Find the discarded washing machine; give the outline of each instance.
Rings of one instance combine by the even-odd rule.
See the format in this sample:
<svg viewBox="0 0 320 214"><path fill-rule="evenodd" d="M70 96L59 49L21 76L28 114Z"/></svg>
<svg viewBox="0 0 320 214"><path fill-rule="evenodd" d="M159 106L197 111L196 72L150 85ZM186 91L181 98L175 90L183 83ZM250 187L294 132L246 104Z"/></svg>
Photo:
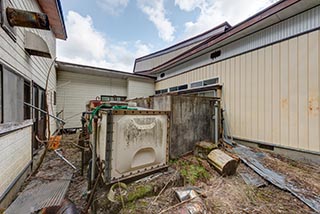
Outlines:
<svg viewBox="0 0 320 214"><path fill-rule="evenodd" d="M142 110L101 110L98 128L97 145L97 156L102 163L104 170L104 174L105 182L112 183L134 177L139 176L166 168L167 166L169 155L169 133L170 115L168 111Z"/></svg>

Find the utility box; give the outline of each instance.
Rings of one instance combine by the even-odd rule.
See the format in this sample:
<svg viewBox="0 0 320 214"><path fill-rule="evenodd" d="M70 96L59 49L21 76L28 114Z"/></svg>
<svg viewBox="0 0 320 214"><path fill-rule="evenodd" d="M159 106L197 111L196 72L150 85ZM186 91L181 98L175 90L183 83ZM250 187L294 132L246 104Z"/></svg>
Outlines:
<svg viewBox="0 0 320 214"><path fill-rule="evenodd" d="M113 183L122 180L134 177L162 169L167 167L169 155L169 119L170 115L168 111L142 110L100 110L100 119L98 125L98 130L97 155L101 162L103 163L105 174L104 178L107 183Z"/></svg>

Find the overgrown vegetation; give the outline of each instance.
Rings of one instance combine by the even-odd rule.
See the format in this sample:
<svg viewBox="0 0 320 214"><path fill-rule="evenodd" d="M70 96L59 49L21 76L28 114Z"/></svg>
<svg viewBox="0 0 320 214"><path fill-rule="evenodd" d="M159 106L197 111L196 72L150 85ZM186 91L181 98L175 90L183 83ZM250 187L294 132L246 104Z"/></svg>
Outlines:
<svg viewBox="0 0 320 214"><path fill-rule="evenodd" d="M190 184L194 185L199 180L207 180L210 176L207 170L201 165L200 161L193 157L192 159L182 159L171 161L171 164L176 168L180 171L181 176L183 177L185 185L186 184Z"/></svg>
<svg viewBox="0 0 320 214"><path fill-rule="evenodd" d="M132 191L128 193L126 202L133 202L138 199L145 197L151 196L154 195L153 186L151 185L143 185L139 186Z"/></svg>

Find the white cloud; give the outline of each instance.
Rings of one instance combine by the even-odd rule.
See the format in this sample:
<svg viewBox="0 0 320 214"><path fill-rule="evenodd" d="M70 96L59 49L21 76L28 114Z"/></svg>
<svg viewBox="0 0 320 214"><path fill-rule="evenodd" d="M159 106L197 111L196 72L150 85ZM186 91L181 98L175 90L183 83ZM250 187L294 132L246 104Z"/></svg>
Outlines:
<svg viewBox="0 0 320 214"><path fill-rule="evenodd" d="M201 11L196 21L190 21L185 23L185 36L190 37L210 29L217 25L223 23L221 22L228 21L232 25L236 24L254 14L258 11L264 8L277 0L254 0L256 1L248 0L175 0L175 4L182 10L188 12L192 11L198 8Z"/></svg>
<svg viewBox="0 0 320 214"><path fill-rule="evenodd" d="M97 0L97 3L108 13L112 15L119 15L127 6L129 2L129 0Z"/></svg>
<svg viewBox="0 0 320 214"><path fill-rule="evenodd" d="M73 11L69 11L66 20L66 27L68 31L68 37L67 41L58 40L57 45L57 52L58 60L81 64L101 67L131 72L133 69L133 65L135 58L143 55L150 54L152 46L138 41L132 42L128 41L112 42L103 34L94 28L93 22L90 16L85 17Z"/></svg>
<svg viewBox="0 0 320 214"><path fill-rule="evenodd" d="M162 0L138 0L138 7L147 15L148 15L149 20L155 25L158 31L159 37L163 40L167 42L170 42L174 40L174 35L175 29L172 25L168 18L166 18L165 14L166 12L164 6L164 1Z"/></svg>

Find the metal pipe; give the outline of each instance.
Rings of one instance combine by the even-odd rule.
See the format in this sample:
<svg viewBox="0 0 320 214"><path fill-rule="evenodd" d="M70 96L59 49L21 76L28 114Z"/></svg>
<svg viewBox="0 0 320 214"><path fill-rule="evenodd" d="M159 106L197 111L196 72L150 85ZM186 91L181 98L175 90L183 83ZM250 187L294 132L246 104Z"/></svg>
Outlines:
<svg viewBox="0 0 320 214"><path fill-rule="evenodd" d="M97 139L97 135L98 131L97 132L98 126L98 116L95 115L94 118L94 141L92 147L92 154L91 171L91 185L93 185L95 178L95 172L97 155L96 154Z"/></svg>
<svg viewBox="0 0 320 214"><path fill-rule="evenodd" d="M69 161L61 154L57 151L59 151L59 148L58 150L54 150L55 153L63 160L74 169L77 170L77 168Z"/></svg>
<svg viewBox="0 0 320 214"><path fill-rule="evenodd" d="M214 138L215 136L214 140L215 144L218 144L219 138L219 115L218 117L219 111L219 104L218 102L220 101L216 101L214 105L215 116L214 119L215 117L214 125L215 133Z"/></svg>
<svg viewBox="0 0 320 214"><path fill-rule="evenodd" d="M64 124L67 123L65 121L55 116L50 114L43 110L35 106L34 106L31 104L24 102L24 104L37 110L48 115L53 118Z"/></svg>

